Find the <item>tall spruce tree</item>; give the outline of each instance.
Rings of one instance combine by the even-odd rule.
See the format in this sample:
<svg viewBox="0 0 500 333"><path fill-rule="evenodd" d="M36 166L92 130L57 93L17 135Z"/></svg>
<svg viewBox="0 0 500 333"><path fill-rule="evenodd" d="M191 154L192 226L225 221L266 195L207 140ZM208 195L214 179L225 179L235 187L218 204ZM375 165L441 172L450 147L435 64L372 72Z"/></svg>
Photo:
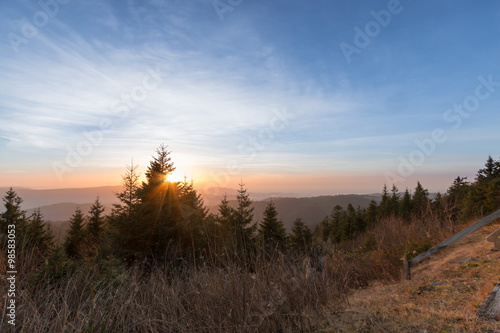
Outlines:
<svg viewBox="0 0 500 333"><path fill-rule="evenodd" d="M263 216L263 220L259 226L259 235L264 247L265 251L269 254L276 252L274 251L284 250L286 246L286 230L282 221L278 219L278 213L274 204L271 200L267 205L264 212Z"/></svg>
<svg viewBox="0 0 500 333"><path fill-rule="evenodd" d="M219 238L219 242L224 250L232 252L236 250L237 243L236 230L235 210L229 206L229 202L227 198L227 194L224 195L218 207L218 213L215 218L216 223L218 227L219 232L216 234Z"/></svg>
<svg viewBox="0 0 500 333"><path fill-rule="evenodd" d="M139 245L142 240L138 237L142 232L143 226L138 212L141 204L139 179L140 175L137 170L137 166L133 165L133 160L131 166L127 165L125 174L122 177L122 191L115 194L120 202L115 204L108 219L110 239L112 243L112 247L116 255L123 257L128 261L132 261Z"/></svg>
<svg viewBox="0 0 500 333"><path fill-rule="evenodd" d="M405 191L403 196L400 202L399 211L399 215L404 221L408 223L410 222L410 218L413 210L412 198L408 189L408 187Z"/></svg>
<svg viewBox="0 0 500 333"><path fill-rule="evenodd" d="M342 224L343 235L342 240L351 240L356 230L357 226L357 217L358 217L357 213L355 209L351 203L349 203L344 214Z"/></svg>
<svg viewBox="0 0 500 333"><path fill-rule="evenodd" d="M45 222L42 214L39 208L34 210L34 212L30 218L26 228L26 232L25 241L28 248L35 249L40 256L43 257L49 253L50 249L54 246L53 237L49 226Z"/></svg>
<svg viewBox="0 0 500 333"><path fill-rule="evenodd" d="M185 178L184 182L179 184L179 200L182 219L182 228L181 232L183 236L183 245L193 251L193 255L206 247L209 236L208 234L209 230L207 222L208 211L201 196L196 190L192 181L188 182Z"/></svg>
<svg viewBox="0 0 500 333"><path fill-rule="evenodd" d="M182 213L179 200L179 184L177 183L168 181L168 175L174 171L175 169L166 145L162 144L156 151L156 155L150 163L145 174L147 182L143 182L139 192L140 202L140 206L138 210L137 226L141 227L137 230L136 239L134 245L137 252L150 255L156 258L162 258L169 254L165 250L170 249L175 251L179 249L180 242L182 242Z"/></svg>
<svg viewBox="0 0 500 333"><path fill-rule="evenodd" d="M224 194L224 195L219 205L218 210L217 220L224 229L228 230L232 230L235 226L235 213L234 209L229 206L229 202L227 199L227 194Z"/></svg>
<svg viewBox="0 0 500 333"><path fill-rule="evenodd" d="M255 208L251 207L252 202L243 183L239 183L240 187L237 194L237 206L234 212L235 230L238 255L246 255L255 251L254 236L256 228L253 224L253 212Z"/></svg>
<svg viewBox="0 0 500 333"><path fill-rule="evenodd" d="M150 187L155 187L161 184L167 180L168 175L172 173L175 169L172 161L170 156L171 152L167 148L169 147L162 143L156 150L156 156L152 156L153 158L149 165L145 174L147 181L147 185Z"/></svg>
<svg viewBox="0 0 500 333"><path fill-rule="evenodd" d="M500 207L500 161L495 161L490 155L485 163L485 167L479 170L476 177L476 183L472 190L473 200L478 203L478 205L483 212L483 214L487 214L491 213Z"/></svg>
<svg viewBox="0 0 500 333"><path fill-rule="evenodd" d="M500 175L500 170L499 163L494 161L490 154L485 164L485 167L479 170L476 176L476 181L480 182L494 178Z"/></svg>
<svg viewBox="0 0 500 333"><path fill-rule="evenodd" d="M81 207L77 207L74 213L70 219L70 226L65 238L64 247L66 254L70 257L76 258L81 257L80 248L83 244L85 237L85 219L84 214L80 208Z"/></svg>
<svg viewBox="0 0 500 333"><path fill-rule="evenodd" d="M427 189L424 189L420 182L418 180L412 200L413 210L417 216L421 217L422 216L427 212L427 209L429 205L429 198L428 200L429 193Z"/></svg>
<svg viewBox="0 0 500 333"><path fill-rule="evenodd" d="M397 188L394 183L392 186L391 193L392 193L390 198L389 205L390 206L389 210L391 215L395 215L395 216L399 215L400 196L398 188Z"/></svg>
<svg viewBox="0 0 500 333"><path fill-rule="evenodd" d="M95 242L99 242L103 236L104 226L105 219L103 214L105 210L98 197L90 208L86 228L88 235L91 241Z"/></svg>
<svg viewBox="0 0 500 333"><path fill-rule="evenodd" d="M16 237L18 242L22 241L23 235L25 234L27 225L26 212L20 208L23 201L17 194L11 186L2 199L4 203L5 210L0 216L0 232L7 235L8 231L9 225L14 225L16 230Z"/></svg>
<svg viewBox="0 0 500 333"><path fill-rule="evenodd" d="M457 220L461 219L461 215L463 208L464 200L467 196L471 186L470 182L466 181L468 177L462 177L458 176L454 180L452 185L447 189L446 196L446 203L450 220Z"/></svg>
<svg viewBox="0 0 500 333"><path fill-rule="evenodd" d="M137 170L137 166L134 166L132 161L131 166L127 165L125 174L122 177L122 191L117 193L116 195L120 202L119 204L114 204L113 213L122 215L129 220L132 219L135 214L137 207L140 202L139 192L140 188L139 180L140 174Z"/></svg>
<svg viewBox="0 0 500 333"><path fill-rule="evenodd" d="M330 232L330 237L332 242L337 243L341 241L343 235L341 223L342 221L343 207L337 204L333 209L331 213L330 218L323 220L325 224L328 228L329 234ZM322 239L326 241L328 238L328 236Z"/></svg>
<svg viewBox="0 0 500 333"><path fill-rule="evenodd" d="M378 211L379 213L379 217L382 218L388 217L391 213L391 202L388 190L387 189L387 185L384 185L382 193L381 202L380 202Z"/></svg>

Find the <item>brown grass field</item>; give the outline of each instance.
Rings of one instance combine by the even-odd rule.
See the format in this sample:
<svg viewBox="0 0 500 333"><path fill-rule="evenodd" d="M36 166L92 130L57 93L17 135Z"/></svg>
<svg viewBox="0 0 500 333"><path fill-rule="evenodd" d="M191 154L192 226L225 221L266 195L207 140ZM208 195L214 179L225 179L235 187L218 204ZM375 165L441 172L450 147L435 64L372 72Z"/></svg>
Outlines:
<svg viewBox="0 0 500 333"><path fill-rule="evenodd" d="M55 282L37 279L33 265L28 258L19 266L16 329L4 323L3 332L426 332L495 332L500 330L500 324L477 319L476 311L497 283L500 272L500 252L491 251L492 244L486 241L486 236L498 228L498 224L483 228L417 265L412 269L412 281L403 280L403 251L405 244L429 237L436 243L452 234L435 223L420 224L416 222L408 224L393 220L382 223L352 244L356 251L337 248L327 248L325 270L307 278L303 262L304 257L294 258L282 256L273 261L256 259L252 268L246 269L230 260L224 263L185 263L174 267L168 263L149 266L138 264L128 267L112 260L97 264L90 259L73 266L69 273ZM372 239L371 250L361 250L368 239ZM449 262L471 256L468 262Z"/></svg>

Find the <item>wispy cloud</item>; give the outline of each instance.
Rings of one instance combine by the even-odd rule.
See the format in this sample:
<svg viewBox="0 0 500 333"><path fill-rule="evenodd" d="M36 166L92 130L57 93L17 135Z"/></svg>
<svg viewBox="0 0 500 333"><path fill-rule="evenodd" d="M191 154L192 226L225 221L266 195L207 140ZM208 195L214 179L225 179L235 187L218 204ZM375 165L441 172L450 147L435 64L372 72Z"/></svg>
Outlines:
<svg viewBox="0 0 500 333"><path fill-rule="evenodd" d="M441 117L444 111L464 98L475 86L477 76L494 73L495 80L500 81L494 60L488 60L483 52L466 51L461 61L470 65L457 68L457 60L448 60L442 45L450 45L457 52L457 38L448 44L444 44L456 17L446 19L446 25L419 26L416 21L394 21L356 63L348 66L337 49L338 39L347 36L343 31L367 16L371 5L343 5L324 2L315 5L279 2L263 5L249 2L237 8L221 23L210 1L127 0L123 1L73 1L59 8L59 12L15 53L10 47L0 49L0 152L8 156L8 165L23 161L20 151L37 151L37 164L64 159L69 147L75 147L87 133L98 130L104 118L112 122L112 128L79 167L86 168L93 165L122 166L130 156L142 156L162 142L168 143L184 163L212 170L224 167L232 159L242 160L243 169L249 173L300 172L301 165L311 172L345 172L349 170L379 172L392 168L400 155L409 154L415 146L415 140L427 137L435 128L448 126ZM474 143L481 154L493 148L483 143L499 139L493 126L498 118L495 112L500 97L500 92L484 102L484 111L468 119L460 131L451 133L448 141L439 147L441 155L430 158L420 170L446 165L441 156L461 154L457 146ZM294 116L284 130L275 133L252 161L246 161L240 146L266 129L275 109L284 107ZM1 5L5 8L0 15L1 42L9 43L5 36L10 32L22 33L22 17L29 19L41 8L35 2L26 1ZM132 107L127 116L121 117L113 112L113 104L125 101L152 68L162 75L160 84ZM416 5L408 13L423 19L432 14ZM476 11L491 20L482 7ZM430 39L426 33L439 29ZM486 33L494 35L496 27ZM466 35L470 42L475 36ZM482 133L487 128L491 134Z"/></svg>

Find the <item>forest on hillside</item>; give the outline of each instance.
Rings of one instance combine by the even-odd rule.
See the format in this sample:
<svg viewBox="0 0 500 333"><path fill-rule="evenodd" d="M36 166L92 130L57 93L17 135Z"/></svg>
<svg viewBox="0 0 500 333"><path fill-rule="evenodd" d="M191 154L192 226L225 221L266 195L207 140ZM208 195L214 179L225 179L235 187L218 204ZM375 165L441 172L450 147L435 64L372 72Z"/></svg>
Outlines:
<svg viewBox="0 0 500 333"><path fill-rule="evenodd" d="M217 213L209 213L192 182L170 182L167 176L176 169L166 145L158 147L145 173L146 181L142 182L135 166L127 166L123 176L122 191L116 194L119 201L108 216L97 198L87 213L78 208L74 213L64 242L56 244L52 233L39 210L28 216L21 208L22 198L11 188L3 197L4 212L0 217L0 247L8 250L15 233L15 251L1 251L0 271L7 272L13 259L17 269L16 300L16 322L27 332L101 332L214 331L308 331L322 327L325 313L339 311L344 305L344 297L350 289L364 287L376 280L387 281L400 279L404 262L453 234L471 222L498 209L500 205L500 162L490 156L473 180L458 176L445 192L431 200L427 189L418 181L414 189L401 191L393 184L383 186L381 202L372 201L366 209L349 204L345 209L338 205L313 229L299 217L294 221L291 233L287 232L274 203L270 200L262 216L255 216L244 183L238 189L236 207L230 206L225 196L219 204ZM2 278L2 292L8 287Z"/></svg>

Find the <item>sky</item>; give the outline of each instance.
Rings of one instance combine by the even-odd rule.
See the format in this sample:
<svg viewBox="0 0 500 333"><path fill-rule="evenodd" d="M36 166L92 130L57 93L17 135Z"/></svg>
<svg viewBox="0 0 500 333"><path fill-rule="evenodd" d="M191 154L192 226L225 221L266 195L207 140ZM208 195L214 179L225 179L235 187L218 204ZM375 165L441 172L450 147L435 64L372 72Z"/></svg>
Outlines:
<svg viewBox="0 0 500 333"><path fill-rule="evenodd" d="M0 7L0 186L18 186L36 188L68 188L119 184L126 165L136 164L143 174L158 145L167 144L176 169L171 180L193 179L197 188L234 187L243 180L249 190L307 195L380 192L384 184L413 189L418 179L429 191L444 191L458 175L472 180L489 155L499 159L500 125L500 3L496 1L402 1L195 0L187 1L167 0L58 0L24 1L1 1Z"/></svg>

